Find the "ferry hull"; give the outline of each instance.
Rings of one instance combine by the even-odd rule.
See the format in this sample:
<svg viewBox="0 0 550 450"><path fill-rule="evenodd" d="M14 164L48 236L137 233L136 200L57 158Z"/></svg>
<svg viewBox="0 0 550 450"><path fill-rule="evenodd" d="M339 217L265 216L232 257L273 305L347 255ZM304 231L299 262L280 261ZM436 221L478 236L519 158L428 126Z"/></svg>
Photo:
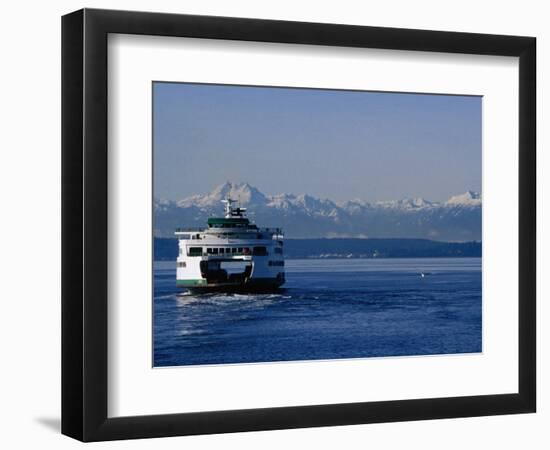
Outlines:
<svg viewBox="0 0 550 450"><path fill-rule="evenodd" d="M268 293L278 291L285 282L285 278L264 278L250 279L245 282L237 283L206 283L206 280L199 280L205 282L196 284L184 283L177 283L179 288L180 287L187 290L195 294L214 292L243 293Z"/></svg>

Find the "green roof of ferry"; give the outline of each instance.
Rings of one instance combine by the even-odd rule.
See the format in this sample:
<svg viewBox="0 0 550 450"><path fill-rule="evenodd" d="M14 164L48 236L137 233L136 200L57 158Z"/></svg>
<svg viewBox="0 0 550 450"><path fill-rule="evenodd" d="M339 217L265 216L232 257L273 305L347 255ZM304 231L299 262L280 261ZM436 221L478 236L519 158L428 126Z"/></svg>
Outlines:
<svg viewBox="0 0 550 450"><path fill-rule="evenodd" d="M248 225L250 221L246 218L209 218L207 222L209 226L220 225Z"/></svg>

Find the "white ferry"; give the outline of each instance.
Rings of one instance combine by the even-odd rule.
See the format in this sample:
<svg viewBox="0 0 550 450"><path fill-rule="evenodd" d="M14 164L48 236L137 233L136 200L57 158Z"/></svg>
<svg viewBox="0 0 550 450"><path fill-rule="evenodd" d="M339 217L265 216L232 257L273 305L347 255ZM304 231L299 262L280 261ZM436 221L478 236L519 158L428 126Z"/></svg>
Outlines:
<svg viewBox="0 0 550 450"><path fill-rule="evenodd" d="M178 229L175 233L178 238L179 246L176 281L177 286L196 292L213 290L230 291L268 291L278 289L285 281L283 246L283 234L281 228L259 228L246 217L246 208L234 207L235 200L229 199L221 200L225 205L225 217L209 217L206 229Z"/></svg>

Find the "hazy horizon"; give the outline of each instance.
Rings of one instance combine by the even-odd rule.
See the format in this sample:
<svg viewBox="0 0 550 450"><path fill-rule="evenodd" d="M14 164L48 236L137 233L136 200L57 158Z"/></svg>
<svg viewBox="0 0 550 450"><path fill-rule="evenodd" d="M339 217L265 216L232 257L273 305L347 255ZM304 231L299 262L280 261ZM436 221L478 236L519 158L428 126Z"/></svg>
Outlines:
<svg viewBox="0 0 550 450"><path fill-rule="evenodd" d="M310 195L335 201L358 199L371 202L421 197L431 201L445 201L450 197L470 190L481 193L481 97L442 95L215 85L154 82L153 90L154 197L175 201L197 194L205 195L226 181L248 183L267 195L286 193Z"/></svg>

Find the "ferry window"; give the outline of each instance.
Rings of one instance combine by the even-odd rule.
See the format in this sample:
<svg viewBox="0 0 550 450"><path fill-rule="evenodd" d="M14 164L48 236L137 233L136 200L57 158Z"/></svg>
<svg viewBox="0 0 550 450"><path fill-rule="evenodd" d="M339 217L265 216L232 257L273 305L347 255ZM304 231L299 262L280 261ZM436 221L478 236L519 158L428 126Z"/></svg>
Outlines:
<svg viewBox="0 0 550 450"><path fill-rule="evenodd" d="M207 254L212 254L212 248L207 248Z"/></svg>
<svg viewBox="0 0 550 450"><path fill-rule="evenodd" d="M212 251L213 254L218 254L218 248L213 248Z"/></svg>
<svg viewBox="0 0 550 450"><path fill-rule="evenodd" d="M269 261L268 265L271 266L284 266L284 261Z"/></svg>
<svg viewBox="0 0 550 450"><path fill-rule="evenodd" d="M277 254L281 254L283 253L283 249L279 247L276 247L274 250L275 253Z"/></svg>
<svg viewBox="0 0 550 450"><path fill-rule="evenodd" d="M225 248L220 248L219 250L220 254L224 254L225 252Z"/></svg>
<svg viewBox="0 0 550 450"><path fill-rule="evenodd" d="M238 248L238 253L243 253L243 248Z"/></svg>
<svg viewBox="0 0 550 450"><path fill-rule="evenodd" d="M246 247L247 248L243 248L243 252L245 255L250 253L250 249Z"/></svg>
<svg viewBox="0 0 550 450"><path fill-rule="evenodd" d="M253 255L258 256L265 256L267 255L267 251L266 247L262 246L256 246L258 247L253 247Z"/></svg>
<svg viewBox="0 0 550 450"><path fill-rule="evenodd" d="M202 254L202 247L189 247L188 252L188 256L201 256Z"/></svg>
<svg viewBox="0 0 550 450"><path fill-rule="evenodd" d="M231 251L232 253L236 253L237 252L237 248L232 248Z"/></svg>

